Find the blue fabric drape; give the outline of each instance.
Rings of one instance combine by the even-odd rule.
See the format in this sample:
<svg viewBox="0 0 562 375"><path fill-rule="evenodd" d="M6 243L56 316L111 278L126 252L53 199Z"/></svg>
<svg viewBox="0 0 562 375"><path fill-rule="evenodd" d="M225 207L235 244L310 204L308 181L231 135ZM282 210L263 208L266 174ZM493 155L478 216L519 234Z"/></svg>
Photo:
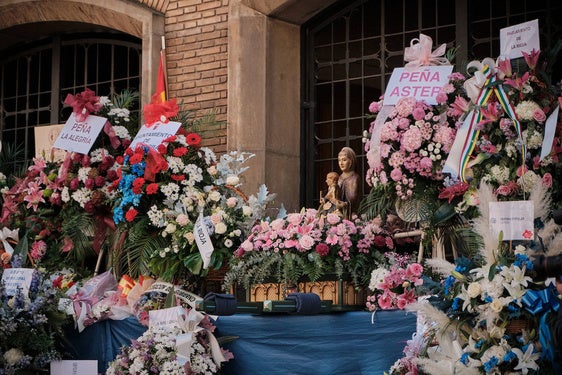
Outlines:
<svg viewBox="0 0 562 375"><path fill-rule="evenodd" d="M215 336L238 336L236 340L224 345L235 354L235 359L224 364L223 368L226 375L274 374L285 375L342 375L381 374L389 369L396 360L401 357L406 340L410 339L416 328L416 314L400 311L378 311L375 316L374 324L371 324L371 314L363 311L312 315L292 315L282 314L260 315L240 314L219 317L216 323ZM69 333L68 337L76 349L77 359L91 359L98 360L99 373L103 373L107 368L108 363L115 358L121 346L130 344L130 340L141 335L146 330L134 317L119 321L108 320L96 323L80 333L76 332Z"/></svg>

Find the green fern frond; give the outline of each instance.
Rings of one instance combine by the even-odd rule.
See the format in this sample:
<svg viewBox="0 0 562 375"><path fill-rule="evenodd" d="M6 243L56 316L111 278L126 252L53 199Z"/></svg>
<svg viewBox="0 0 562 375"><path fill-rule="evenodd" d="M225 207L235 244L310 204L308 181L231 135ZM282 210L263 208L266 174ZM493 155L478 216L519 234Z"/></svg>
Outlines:
<svg viewBox="0 0 562 375"><path fill-rule="evenodd" d="M384 187L380 186L378 187L372 188L368 195L360 202L360 205L358 210L360 214L364 214L367 220L373 219L380 215L383 220L385 220L387 215L392 209L394 204L394 200Z"/></svg>

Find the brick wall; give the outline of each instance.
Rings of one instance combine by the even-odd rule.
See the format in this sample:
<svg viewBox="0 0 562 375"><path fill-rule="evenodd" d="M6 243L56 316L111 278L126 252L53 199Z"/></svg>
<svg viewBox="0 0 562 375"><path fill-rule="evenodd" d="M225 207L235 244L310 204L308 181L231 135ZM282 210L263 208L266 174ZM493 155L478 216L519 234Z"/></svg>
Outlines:
<svg viewBox="0 0 562 375"><path fill-rule="evenodd" d="M204 145L210 147L217 153L226 151L227 78L227 54L228 10L229 0L169 0L163 3L158 1L144 0L143 3L154 8L156 6L165 16L165 28L166 50L169 97L177 99L181 109L192 111L196 117L200 118L210 111L215 111L217 120L221 122L220 126L202 128L200 131L204 141Z"/></svg>

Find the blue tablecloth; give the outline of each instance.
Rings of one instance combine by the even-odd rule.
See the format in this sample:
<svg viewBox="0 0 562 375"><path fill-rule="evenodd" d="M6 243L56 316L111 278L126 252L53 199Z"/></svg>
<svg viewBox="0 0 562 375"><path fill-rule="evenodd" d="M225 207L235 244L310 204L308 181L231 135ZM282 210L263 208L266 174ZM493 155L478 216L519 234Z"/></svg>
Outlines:
<svg viewBox="0 0 562 375"><path fill-rule="evenodd" d="M233 375L274 374L338 375L383 374L401 355L406 342L412 335L416 327L416 315L402 311L380 311L375 314L375 323L371 325L371 313L360 311L309 316L285 315L257 315L241 314L219 317L216 323L217 327L216 336L238 336L237 340L226 345L234 354L235 358L224 365L224 373ZM70 335L69 340L76 346L78 359L97 359L99 363L99 371L104 373L108 363L116 356L121 346L129 344L131 339L139 336L146 330L133 317L120 321L111 320L99 322L85 329L82 333Z"/></svg>

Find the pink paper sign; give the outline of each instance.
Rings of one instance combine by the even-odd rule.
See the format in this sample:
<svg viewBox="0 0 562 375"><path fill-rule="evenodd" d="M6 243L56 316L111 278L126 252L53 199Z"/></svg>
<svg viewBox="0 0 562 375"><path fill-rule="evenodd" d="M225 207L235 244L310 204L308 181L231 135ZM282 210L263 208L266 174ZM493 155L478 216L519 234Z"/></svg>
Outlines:
<svg viewBox="0 0 562 375"><path fill-rule="evenodd" d="M417 68L398 68L394 69L384 94L383 105L395 105L399 99L407 97L413 97L419 100L424 100L427 104L432 105L437 104L436 97L444 86L449 82L449 75L452 73L453 65L441 65L439 66L428 66Z"/></svg>

